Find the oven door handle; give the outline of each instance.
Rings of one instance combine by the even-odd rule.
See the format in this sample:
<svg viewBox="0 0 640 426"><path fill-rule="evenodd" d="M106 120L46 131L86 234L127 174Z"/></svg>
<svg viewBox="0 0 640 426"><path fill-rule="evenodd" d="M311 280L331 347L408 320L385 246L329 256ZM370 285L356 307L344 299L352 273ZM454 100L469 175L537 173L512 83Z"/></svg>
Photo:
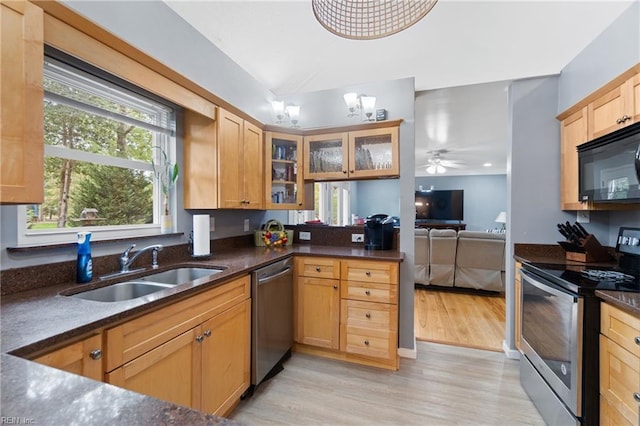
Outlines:
<svg viewBox="0 0 640 426"><path fill-rule="evenodd" d="M557 289L551 282L545 284L541 282L532 276L532 274L524 269L521 269L520 273L527 278L528 282L536 287L541 290L552 294L561 297L571 297L572 299L576 298L574 294Z"/></svg>

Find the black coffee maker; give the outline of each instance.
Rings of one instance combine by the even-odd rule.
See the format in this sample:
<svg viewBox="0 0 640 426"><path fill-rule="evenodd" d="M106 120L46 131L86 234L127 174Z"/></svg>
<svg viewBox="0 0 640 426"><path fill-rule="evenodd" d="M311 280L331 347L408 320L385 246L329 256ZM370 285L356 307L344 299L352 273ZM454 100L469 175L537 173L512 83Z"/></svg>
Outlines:
<svg viewBox="0 0 640 426"><path fill-rule="evenodd" d="M370 250L390 250L392 247L392 242L394 230L394 221L393 217L383 214L377 214L366 217L364 232L365 230L365 249Z"/></svg>

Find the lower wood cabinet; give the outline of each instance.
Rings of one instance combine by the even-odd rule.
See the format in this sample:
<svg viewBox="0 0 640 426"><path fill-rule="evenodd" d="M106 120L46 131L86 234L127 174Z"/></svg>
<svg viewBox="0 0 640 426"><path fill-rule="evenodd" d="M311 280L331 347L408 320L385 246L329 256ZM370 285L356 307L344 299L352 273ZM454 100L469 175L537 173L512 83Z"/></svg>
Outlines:
<svg viewBox="0 0 640 426"><path fill-rule="evenodd" d="M211 413L224 416L230 412L250 385L250 350L251 320L250 277L245 276L178 302L105 331L107 347L105 382L158 398Z"/></svg>
<svg viewBox="0 0 640 426"><path fill-rule="evenodd" d="M600 424L621 425L639 425L640 393L640 319L628 313L606 303L601 304L600 365Z"/></svg>
<svg viewBox="0 0 640 426"><path fill-rule="evenodd" d="M296 350L348 361L380 367L394 370L398 368L397 344L398 338L398 263L372 260L342 260L320 257L296 257L295 316L295 332Z"/></svg>
<svg viewBox="0 0 640 426"><path fill-rule="evenodd" d="M100 381L103 381L102 342L102 334L96 334L83 340L70 344L34 359L35 362Z"/></svg>

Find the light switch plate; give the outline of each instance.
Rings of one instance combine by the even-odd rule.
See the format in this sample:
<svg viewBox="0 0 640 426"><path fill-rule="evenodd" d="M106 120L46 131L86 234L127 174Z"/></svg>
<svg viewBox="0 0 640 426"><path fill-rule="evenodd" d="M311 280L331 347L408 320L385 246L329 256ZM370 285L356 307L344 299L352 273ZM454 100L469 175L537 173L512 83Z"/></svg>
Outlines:
<svg viewBox="0 0 640 426"><path fill-rule="evenodd" d="M577 216L576 221L579 223L589 223L590 221L590 211L577 211Z"/></svg>
<svg viewBox="0 0 640 426"><path fill-rule="evenodd" d="M245 219L244 222L244 232L248 232L250 229L250 219Z"/></svg>
<svg viewBox="0 0 640 426"><path fill-rule="evenodd" d="M302 231L300 232L299 233L299 239L302 240L311 240L311 232L306 232Z"/></svg>
<svg viewBox="0 0 640 426"><path fill-rule="evenodd" d="M363 243L364 241L364 234L351 234L351 242L354 243Z"/></svg>
<svg viewBox="0 0 640 426"><path fill-rule="evenodd" d="M210 232L214 232L215 230L215 219L214 217L210 217Z"/></svg>

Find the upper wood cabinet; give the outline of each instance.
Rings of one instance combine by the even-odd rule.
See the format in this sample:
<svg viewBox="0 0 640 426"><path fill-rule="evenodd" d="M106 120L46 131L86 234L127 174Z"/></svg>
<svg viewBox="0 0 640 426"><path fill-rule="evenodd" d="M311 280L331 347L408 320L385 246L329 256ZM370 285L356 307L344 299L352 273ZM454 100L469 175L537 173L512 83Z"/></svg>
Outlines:
<svg viewBox="0 0 640 426"><path fill-rule="evenodd" d="M265 153L265 208L272 210L282 209L289 210L313 209L313 183L305 183L303 179L303 170L302 166L303 154L303 136L267 131L265 135L266 146Z"/></svg>
<svg viewBox="0 0 640 426"><path fill-rule="evenodd" d="M264 209L264 183L263 138L262 129L221 108L218 108L217 133L218 155L218 208L250 209Z"/></svg>
<svg viewBox="0 0 640 426"><path fill-rule="evenodd" d="M587 141L587 108L585 107L562 121L561 122L561 189L560 193L561 197L561 208L564 210L589 210L590 204L579 202L579 184L578 157L577 146Z"/></svg>
<svg viewBox="0 0 640 426"><path fill-rule="evenodd" d="M217 190L218 185L217 146L217 133L214 119L186 109L184 115L184 165L185 171L183 179L184 191L184 209L214 209L218 207Z"/></svg>
<svg viewBox="0 0 640 426"><path fill-rule="evenodd" d="M0 5L0 78L0 149L2 153L0 172L0 204L21 204L34 203L39 204L44 201L43 168L44 151L43 132L43 68L44 52L43 29L43 10L28 1L3 1Z"/></svg>
<svg viewBox="0 0 640 426"><path fill-rule="evenodd" d="M309 135L304 137L304 180L337 180L388 177L397 177L399 173L399 127L394 126L350 131L348 132Z"/></svg>
<svg viewBox="0 0 640 426"><path fill-rule="evenodd" d="M588 140L592 140L599 137L607 134L638 121L640 117L640 74L636 74L625 81L594 100L588 104Z"/></svg>
<svg viewBox="0 0 640 426"><path fill-rule="evenodd" d="M102 334L96 334L78 342L73 343L34 359L35 362L72 373L87 377L99 381L103 381L103 364L102 357L103 353Z"/></svg>

